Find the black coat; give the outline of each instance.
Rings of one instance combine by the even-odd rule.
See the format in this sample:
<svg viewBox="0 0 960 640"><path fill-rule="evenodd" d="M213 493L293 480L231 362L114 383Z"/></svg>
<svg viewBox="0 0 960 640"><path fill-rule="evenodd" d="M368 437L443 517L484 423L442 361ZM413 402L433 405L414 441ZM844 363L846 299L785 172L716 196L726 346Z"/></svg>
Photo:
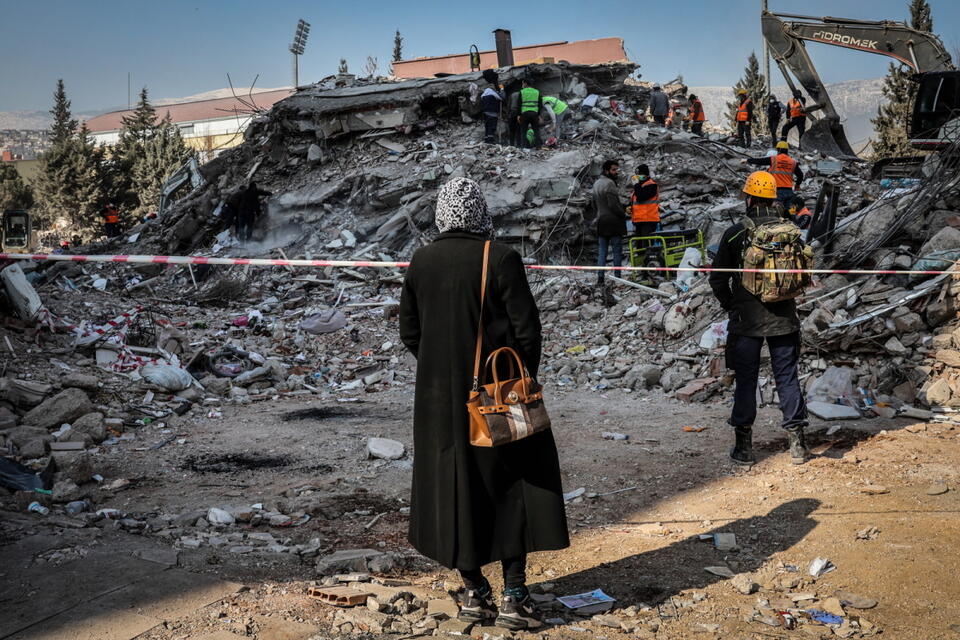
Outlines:
<svg viewBox="0 0 960 640"><path fill-rule="evenodd" d="M765 303L742 287L740 273L710 272L709 283L721 306L729 315L728 332L733 335L759 337L782 336L799 331L800 323L797 313L795 300L791 299L774 303ZM723 234L712 266L716 268L743 268L743 252L746 233L742 222L729 227ZM780 206L767 209L753 209L748 213L757 226L782 218Z"/></svg>
<svg viewBox="0 0 960 640"><path fill-rule="evenodd" d="M474 569L491 562L536 551L561 549L569 545L557 451L551 431L545 431L514 443L493 448L473 447L469 442L469 421L465 405L472 382L476 333L480 308L480 289L483 237L450 231L415 253L405 278L400 309L400 339L418 359L414 414L414 465L409 540L419 552L449 568ZM519 253L495 242L491 248L487 298L484 310L484 358L494 349L508 345L516 349L534 377L541 354L541 325Z"/></svg>

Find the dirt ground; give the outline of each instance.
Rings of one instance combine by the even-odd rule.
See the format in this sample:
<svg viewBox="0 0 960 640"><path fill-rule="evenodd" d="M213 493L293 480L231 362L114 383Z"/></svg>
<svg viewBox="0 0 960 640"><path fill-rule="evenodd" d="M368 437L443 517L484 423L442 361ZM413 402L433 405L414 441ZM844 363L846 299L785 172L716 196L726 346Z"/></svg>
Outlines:
<svg viewBox="0 0 960 640"><path fill-rule="evenodd" d="M549 398L567 491L586 490L567 506L573 545L568 550L532 555L529 570L530 584L552 583L553 594L566 595L601 588L642 624L630 634L589 620L541 632L555 638L654 637L660 639L832 637L828 627L807 625L793 632L748 620L754 610L801 592L825 598L840 589L880 601L874 609L852 612L889 639L960 638L960 535L958 479L960 472L960 426L876 420L812 424L810 441L818 455L804 466L791 465L775 406L762 408L755 433L759 462L749 470L733 465L727 457L732 434L725 422L727 400L685 405L658 393L612 392L555 392ZM170 425L172 434L145 427L97 459L104 476L130 479L130 486L104 497L98 505L139 514L179 514L214 506L314 504L316 516L301 526L272 533L296 543L320 537L323 552L364 547L405 553L408 563L394 575L438 590L454 576L416 555L405 540L411 468L410 457L392 462L365 459L366 438L381 435L411 446L412 388L396 388L348 402L312 397L222 407L222 418L186 418ZM246 586L237 592L135 636L150 640L307 638L313 629L323 638L331 609L306 597L306 588L316 577L312 563L291 554L232 554L221 548L180 549L179 567ZM52 549L68 550L62 567L69 565L70 552L122 554L137 546L171 547L175 541L108 528L54 530L33 514L2 522L0 555L31 539L34 561ZM761 589L745 596L704 567L725 565L735 573L749 572ZM736 533L739 551L720 551L697 536L715 532ZM828 558L837 568L815 580L806 571L816 557ZM52 637L87 638L67 625ZM629 440L604 440L602 432L627 433ZM8 588L16 586L16 572L2 572ZM14 604L15 598L0 596L0 609ZM477 627L472 635L505 633ZM700 432L684 432L683 426L706 427ZM178 438L159 448L149 448L174 436Z"/></svg>

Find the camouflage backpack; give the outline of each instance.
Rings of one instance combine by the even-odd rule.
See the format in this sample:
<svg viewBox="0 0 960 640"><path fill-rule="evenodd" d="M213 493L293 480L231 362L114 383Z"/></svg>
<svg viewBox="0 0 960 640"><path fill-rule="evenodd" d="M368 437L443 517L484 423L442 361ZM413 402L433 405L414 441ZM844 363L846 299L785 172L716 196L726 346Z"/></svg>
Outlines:
<svg viewBox="0 0 960 640"><path fill-rule="evenodd" d="M748 217L742 221L746 232L742 261L744 269L790 269L803 270L813 268L813 250L802 240L802 232L793 222L783 219L757 225ZM759 273L743 272L741 284L744 288L765 303L778 302L798 297L812 281L810 273Z"/></svg>

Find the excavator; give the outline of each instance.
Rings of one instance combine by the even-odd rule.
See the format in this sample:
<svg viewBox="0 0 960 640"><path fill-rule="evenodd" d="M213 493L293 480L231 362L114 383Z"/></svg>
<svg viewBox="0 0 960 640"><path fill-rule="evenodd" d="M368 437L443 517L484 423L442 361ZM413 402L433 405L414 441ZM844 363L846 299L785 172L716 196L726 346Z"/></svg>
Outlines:
<svg viewBox="0 0 960 640"><path fill-rule="evenodd" d="M832 17L817 17L764 11L761 16L763 34L772 54L792 92L797 89L788 71L792 73L815 104L807 105L807 113L819 111L821 115L806 132L802 141L803 147L836 157L856 157L848 141L838 114L806 50L805 40L890 57L912 68L915 74L912 79L918 83L915 105L908 135L914 148L928 150L941 150L960 140L960 74L955 68L949 55L937 35L914 29L902 22L886 21L869 21Z"/></svg>

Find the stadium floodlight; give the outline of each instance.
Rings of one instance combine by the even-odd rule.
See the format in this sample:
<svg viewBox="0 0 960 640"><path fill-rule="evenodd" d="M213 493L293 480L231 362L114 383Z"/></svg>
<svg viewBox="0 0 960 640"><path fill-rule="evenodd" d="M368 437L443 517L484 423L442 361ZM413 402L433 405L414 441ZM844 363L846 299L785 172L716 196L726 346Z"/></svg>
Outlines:
<svg viewBox="0 0 960 640"><path fill-rule="evenodd" d="M298 56L304 53L305 47L309 34L310 28L310 24L299 18L295 31L293 40L289 46L289 50L293 55L293 76L294 88L298 87Z"/></svg>

